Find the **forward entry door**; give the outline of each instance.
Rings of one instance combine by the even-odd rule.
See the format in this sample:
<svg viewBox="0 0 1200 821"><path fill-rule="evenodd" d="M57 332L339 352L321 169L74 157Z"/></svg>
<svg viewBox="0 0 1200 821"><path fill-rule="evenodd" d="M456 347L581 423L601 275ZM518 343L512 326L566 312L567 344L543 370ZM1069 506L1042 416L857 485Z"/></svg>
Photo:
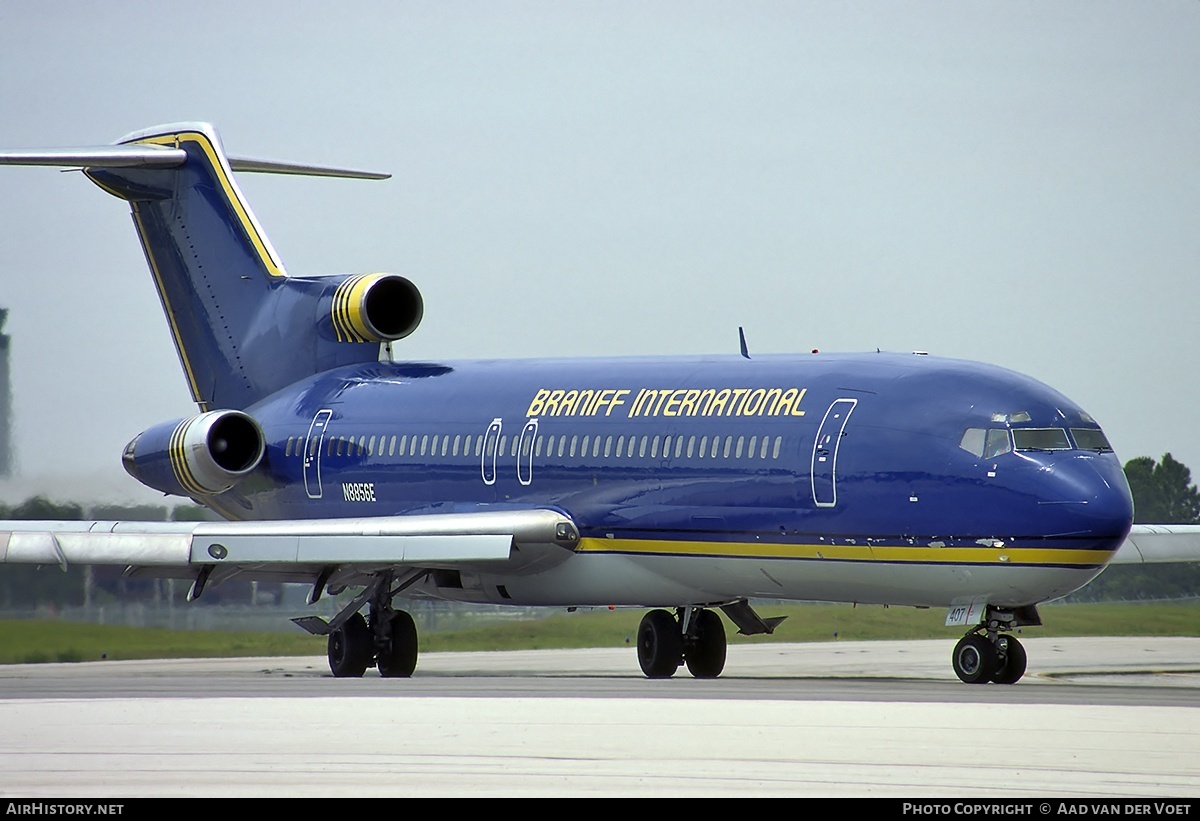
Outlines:
<svg viewBox="0 0 1200 821"><path fill-rule="evenodd" d="M814 503L819 507L832 507L836 505L836 461L840 443L847 422L857 403L857 399L837 399L828 409L818 431L814 445L811 469L812 492Z"/></svg>

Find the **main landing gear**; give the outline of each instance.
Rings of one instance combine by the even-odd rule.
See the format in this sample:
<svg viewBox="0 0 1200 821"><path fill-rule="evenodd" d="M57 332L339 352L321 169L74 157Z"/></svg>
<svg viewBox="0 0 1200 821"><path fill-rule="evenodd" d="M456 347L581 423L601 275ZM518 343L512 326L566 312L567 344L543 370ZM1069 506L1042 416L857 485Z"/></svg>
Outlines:
<svg viewBox="0 0 1200 821"><path fill-rule="evenodd" d="M722 672L726 658L726 633L720 616L712 610L692 607L678 608L675 615L666 610L659 609L648 612L643 618L638 630L637 647L639 663L644 674L650 678L667 678L673 676L683 663L695 678L716 678Z"/></svg>
<svg viewBox="0 0 1200 821"><path fill-rule="evenodd" d="M409 613L390 609L377 610L373 607L369 621L357 611L340 626L331 630L328 637L327 653L331 671L335 677L362 677L369 667L376 666L383 677L410 677L415 670L418 653L418 639L414 621Z"/></svg>
<svg viewBox="0 0 1200 821"><path fill-rule="evenodd" d="M1042 624L1034 608L1023 608L1017 611L1007 611L989 607L984 623L974 627L957 643L952 656L953 669L961 681L971 684L983 683L1014 684L1025 674L1027 662L1026 651L1018 640L1007 633L1018 626Z"/></svg>
<svg viewBox="0 0 1200 821"><path fill-rule="evenodd" d="M398 593L418 579L420 574L410 574L398 586L392 572L378 575L353 601L328 623L316 615L292 620L310 633L327 636L327 657L334 677L362 677L369 667L377 667L382 677L409 678L415 670L418 654L418 638L414 620L407 612L395 610L391 603ZM310 603L315 602L329 579L324 573L318 580L310 597ZM369 618L360 612L364 604L369 604Z"/></svg>

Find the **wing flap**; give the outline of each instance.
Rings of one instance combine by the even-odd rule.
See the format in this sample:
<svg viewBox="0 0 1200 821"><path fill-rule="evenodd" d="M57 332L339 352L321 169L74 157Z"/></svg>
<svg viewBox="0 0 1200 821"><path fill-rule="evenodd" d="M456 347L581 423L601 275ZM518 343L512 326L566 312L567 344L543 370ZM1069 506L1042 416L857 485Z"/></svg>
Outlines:
<svg viewBox="0 0 1200 821"><path fill-rule="evenodd" d="M550 510L517 510L343 519L219 522L0 521L0 564L93 564L184 569L208 566L253 567L267 571L336 565L445 567L509 561L515 544L571 549L578 543L578 530L566 515Z"/></svg>
<svg viewBox="0 0 1200 821"><path fill-rule="evenodd" d="M468 562L505 561L509 558L514 536L505 534L476 535L298 536L231 535L218 537L198 535L192 538L190 558L192 564L269 564L274 563L312 565L353 564L387 565L391 564L435 566Z"/></svg>

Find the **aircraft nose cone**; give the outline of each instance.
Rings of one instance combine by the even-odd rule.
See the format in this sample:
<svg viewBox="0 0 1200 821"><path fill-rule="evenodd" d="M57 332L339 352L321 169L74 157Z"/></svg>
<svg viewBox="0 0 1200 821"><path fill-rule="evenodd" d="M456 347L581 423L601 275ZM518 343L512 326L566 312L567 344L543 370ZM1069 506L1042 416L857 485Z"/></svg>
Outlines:
<svg viewBox="0 0 1200 821"><path fill-rule="evenodd" d="M1040 504L1059 513L1063 533L1092 538L1108 543L1112 549L1118 547L1128 533L1133 517L1133 502L1129 487L1119 462L1114 454L1073 454L1049 465L1045 469L1053 478L1057 498L1049 498Z"/></svg>

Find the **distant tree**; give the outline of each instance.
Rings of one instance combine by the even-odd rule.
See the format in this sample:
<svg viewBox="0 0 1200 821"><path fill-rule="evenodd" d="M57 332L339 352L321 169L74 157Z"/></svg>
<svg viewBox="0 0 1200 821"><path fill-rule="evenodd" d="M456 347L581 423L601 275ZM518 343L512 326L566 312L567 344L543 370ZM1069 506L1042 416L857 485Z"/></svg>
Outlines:
<svg viewBox="0 0 1200 821"><path fill-rule="evenodd" d="M1200 492L1191 481L1190 470L1167 453L1159 464L1149 457L1140 457L1129 461L1125 466L1125 473L1133 495L1135 512L1134 521L1138 523L1179 524L1190 524L1200 522Z"/></svg>
<svg viewBox="0 0 1200 821"><path fill-rule="evenodd" d="M1191 480L1190 470L1167 453L1160 463L1149 457L1138 457L1127 462L1124 469L1134 499L1134 522L1150 524L1200 524L1200 492ZM1090 601L1107 599L1140 600L1193 597L1200 595L1200 564L1117 565L1107 568L1102 575L1072 596L1073 601Z"/></svg>

